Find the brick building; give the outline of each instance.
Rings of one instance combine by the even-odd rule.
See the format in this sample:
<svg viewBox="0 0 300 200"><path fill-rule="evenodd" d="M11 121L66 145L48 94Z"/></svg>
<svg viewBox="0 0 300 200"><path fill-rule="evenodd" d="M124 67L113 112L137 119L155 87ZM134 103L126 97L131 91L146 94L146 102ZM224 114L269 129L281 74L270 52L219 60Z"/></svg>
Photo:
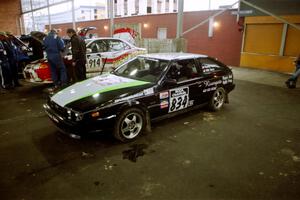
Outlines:
<svg viewBox="0 0 300 200"><path fill-rule="evenodd" d="M1 0L0 3L0 31L8 31L14 34L20 35L18 34L20 34L21 8L20 0Z"/></svg>
<svg viewBox="0 0 300 200"><path fill-rule="evenodd" d="M232 15L230 10L215 18L215 21L219 26L214 28L214 33L212 37L208 37L208 23L183 36L187 41L187 52L205 54L215 57L229 65L239 66L240 60L240 55L242 40L242 35L241 28L236 21L236 16ZM176 27L177 13L170 13L168 14L162 14L138 16L119 18L115 18L114 21L117 24L121 23L128 24L135 24L139 23L142 24L141 33L140 32L142 38L157 38L159 29L165 29L167 38L176 38ZM206 19L217 11L195 11L193 12L184 12L183 26L183 30L186 30ZM91 33L95 33L101 37L109 37L109 19L104 19L102 20L97 20L85 22L80 22L76 23L77 27L95 26L98 29ZM62 36L65 35L66 29L72 27L72 23L67 23L65 24L60 24L52 25L53 28L62 29Z"/></svg>

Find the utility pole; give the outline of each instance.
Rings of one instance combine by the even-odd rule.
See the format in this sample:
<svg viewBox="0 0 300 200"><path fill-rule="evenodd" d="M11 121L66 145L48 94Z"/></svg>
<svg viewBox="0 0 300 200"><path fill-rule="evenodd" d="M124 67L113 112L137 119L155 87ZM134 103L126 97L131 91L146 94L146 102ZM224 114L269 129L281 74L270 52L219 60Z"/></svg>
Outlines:
<svg viewBox="0 0 300 200"><path fill-rule="evenodd" d="M47 4L48 16L48 27L49 31L48 29L49 32L52 28L51 21L50 9L49 4L49 0L47 0Z"/></svg>
<svg viewBox="0 0 300 200"><path fill-rule="evenodd" d="M76 28L75 17L75 11L74 0L72 0L72 22L73 28L76 32Z"/></svg>
<svg viewBox="0 0 300 200"><path fill-rule="evenodd" d="M110 0L108 1L109 3L109 13L108 11L110 18L110 34L111 38L113 36L114 28L114 0Z"/></svg>
<svg viewBox="0 0 300 200"><path fill-rule="evenodd" d="M178 6L177 21L177 31L176 38L180 38L182 36L183 28L183 14L184 4L184 0L178 0Z"/></svg>

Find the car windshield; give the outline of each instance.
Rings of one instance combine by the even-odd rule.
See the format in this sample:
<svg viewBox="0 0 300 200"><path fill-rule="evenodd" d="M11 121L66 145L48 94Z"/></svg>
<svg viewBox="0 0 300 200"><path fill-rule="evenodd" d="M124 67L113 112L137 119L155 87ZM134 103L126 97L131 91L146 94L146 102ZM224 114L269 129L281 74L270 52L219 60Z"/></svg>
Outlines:
<svg viewBox="0 0 300 200"><path fill-rule="evenodd" d="M160 78L162 74L167 68L169 61L165 60L161 60L143 57L136 57L136 58L123 65L116 69L113 73L120 76L124 76L130 78L153 83L158 81Z"/></svg>

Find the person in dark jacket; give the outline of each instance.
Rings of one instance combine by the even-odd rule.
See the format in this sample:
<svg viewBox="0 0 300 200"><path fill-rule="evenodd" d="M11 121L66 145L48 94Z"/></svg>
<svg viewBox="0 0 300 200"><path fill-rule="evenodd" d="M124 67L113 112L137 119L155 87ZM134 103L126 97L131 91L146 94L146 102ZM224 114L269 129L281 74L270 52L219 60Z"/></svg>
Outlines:
<svg viewBox="0 0 300 200"><path fill-rule="evenodd" d="M68 29L67 32L68 35L71 39L72 59L72 67L73 69L71 75L72 82L77 82L86 79L86 47L85 43L76 33L74 29Z"/></svg>
<svg viewBox="0 0 300 200"><path fill-rule="evenodd" d="M5 89L10 89L8 88L12 87L12 78L11 71L8 58L6 49L5 44L7 42L5 37L0 35L0 77L1 87Z"/></svg>
<svg viewBox="0 0 300 200"><path fill-rule="evenodd" d="M12 54L11 58L9 59L10 61L11 70L12 74L13 83L15 87L21 86L20 82L19 84L18 75L18 60L19 62L18 54L18 50L16 45L11 41L10 42L10 43Z"/></svg>
<svg viewBox="0 0 300 200"><path fill-rule="evenodd" d="M40 41L33 37L32 37L29 42L29 47L33 48L32 49L33 54L32 58L33 62L35 60L43 59L44 57L43 49L43 45Z"/></svg>
<svg viewBox="0 0 300 200"><path fill-rule="evenodd" d="M300 75L300 53L295 61L294 61L296 69L295 70L294 74L292 74L290 78L286 81L286 84L288 88L296 88L296 86L297 80Z"/></svg>
<svg viewBox="0 0 300 200"><path fill-rule="evenodd" d="M61 54L64 50L64 44L62 40L57 34L55 30L51 30L48 35L44 38L44 45L47 56L48 61L50 65L51 75L54 85L54 90L58 89L59 87L63 87L67 85L67 77L66 68Z"/></svg>

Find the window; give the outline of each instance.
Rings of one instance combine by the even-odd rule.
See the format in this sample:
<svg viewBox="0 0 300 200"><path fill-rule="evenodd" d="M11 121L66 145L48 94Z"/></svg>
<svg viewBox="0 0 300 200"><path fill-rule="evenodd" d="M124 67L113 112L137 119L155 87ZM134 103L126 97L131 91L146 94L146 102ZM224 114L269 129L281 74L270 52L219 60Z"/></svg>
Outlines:
<svg viewBox="0 0 300 200"><path fill-rule="evenodd" d="M31 9L31 4L30 0L21 0L22 10L24 12L32 10Z"/></svg>
<svg viewBox="0 0 300 200"><path fill-rule="evenodd" d="M127 0L124 0L124 15L128 15L128 4Z"/></svg>
<svg viewBox="0 0 300 200"><path fill-rule="evenodd" d="M162 11L162 2L163 1L159 0L157 2L157 13L161 13Z"/></svg>
<svg viewBox="0 0 300 200"><path fill-rule="evenodd" d="M93 53L106 52L109 50L107 41L105 40L98 40L94 41L94 42L90 44L88 48L91 49L92 54Z"/></svg>
<svg viewBox="0 0 300 200"><path fill-rule="evenodd" d="M173 0L173 12L177 12L177 0Z"/></svg>
<svg viewBox="0 0 300 200"><path fill-rule="evenodd" d="M197 59L201 67L203 73L209 73L217 71L221 69L222 67L223 69L223 64L219 63L218 61L214 60L211 58L201 58Z"/></svg>
<svg viewBox="0 0 300 200"><path fill-rule="evenodd" d="M155 82L159 80L163 73L167 68L168 64L168 62L170 61L153 59L151 58L138 57L123 65L116 70L115 73L116 74L120 76L131 77L129 78L150 82Z"/></svg>
<svg viewBox="0 0 300 200"><path fill-rule="evenodd" d="M165 5L165 12L168 13L169 11L170 3L169 5L169 0L166 0Z"/></svg>
<svg viewBox="0 0 300 200"><path fill-rule="evenodd" d="M125 50L130 48L128 45L121 41L117 40L109 40L109 51L118 51Z"/></svg>
<svg viewBox="0 0 300 200"><path fill-rule="evenodd" d="M139 12L139 0L135 0L135 13L138 14Z"/></svg>
<svg viewBox="0 0 300 200"><path fill-rule="evenodd" d="M199 72L194 59L189 59L187 60L182 60L172 63L172 64L167 74L167 78L174 79L179 82L180 82L198 77L199 76Z"/></svg>
<svg viewBox="0 0 300 200"><path fill-rule="evenodd" d="M166 39L167 37L167 28L158 28L157 37L159 39Z"/></svg>
<svg viewBox="0 0 300 200"><path fill-rule="evenodd" d="M35 9L47 6L47 1L43 0L32 0L32 8Z"/></svg>
<svg viewBox="0 0 300 200"><path fill-rule="evenodd" d="M59 3L64 1L66 0L49 0L49 3L50 5L55 3Z"/></svg>
<svg viewBox="0 0 300 200"><path fill-rule="evenodd" d="M147 13L152 13L152 7L147 7Z"/></svg>

